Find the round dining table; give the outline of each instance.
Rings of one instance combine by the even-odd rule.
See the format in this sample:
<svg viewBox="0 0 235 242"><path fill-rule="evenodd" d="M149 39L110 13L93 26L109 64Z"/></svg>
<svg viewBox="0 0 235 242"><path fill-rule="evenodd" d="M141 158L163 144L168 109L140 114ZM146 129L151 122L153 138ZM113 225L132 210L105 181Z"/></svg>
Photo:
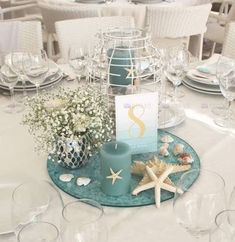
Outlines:
<svg viewBox="0 0 235 242"><path fill-rule="evenodd" d="M184 105L186 117L182 123L174 127L169 128L166 130L188 142L195 150L200 158L202 169L207 169L212 170L218 173L224 178L226 186L226 193L227 198L235 184L235 129L228 129L217 126L214 121L215 117L212 112L212 108L224 102L223 96L217 95L211 95L199 93L182 86L180 88L185 94L181 99ZM155 205L127 208L108 207L104 206L105 218L109 233L108 238L108 242L118 242L122 241L135 242L141 242L145 241L150 242L179 242L183 241L192 242L196 240L179 225L177 223L173 211L173 204L171 199L162 203L159 209ZM20 113L10 114L4 112L4 106L10 103L10 97L5 95L5 91L0 90L0 166L0 176L21 176L50 180L47 170L47 153L39 153L35 151L35 142L33 138L29 133L26 126L22 125L22 119L24 112ZM69 81L65 78L60 84L64 87L74 88L78 86L77 81ZM65 203L75 199L61 191L60 192ZM64 65L60 67L67 72L68 66ZM209 241L206 237L197 241ZM232 107L235 112L235 102ZM15 98L20 98L18 93ZM6 238L1 241L7 242Z"/></svg>

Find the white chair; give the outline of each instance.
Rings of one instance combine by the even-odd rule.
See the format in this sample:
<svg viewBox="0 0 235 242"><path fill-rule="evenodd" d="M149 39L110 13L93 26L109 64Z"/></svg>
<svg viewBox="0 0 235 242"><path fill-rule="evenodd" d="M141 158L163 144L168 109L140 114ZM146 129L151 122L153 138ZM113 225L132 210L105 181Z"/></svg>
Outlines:
<svg viewBox="0 0 235 242"><path fill-rule="evenodd" d="M115 27L131 28L135 26L134 22L134 18L130 16L115 16L111 17L107 17L87 18L73 20L69 20L56 22L56 30L58 38L59 45L61 53L61 57L63 58L64 62L66 62L68 58L68 54L69 46L76 44L79 47L83 48L95 46L97 39L95 35L101 31L105 31L108 29Z"/></svg>
<svg viewBox="0 0 235 242"><path fill-rule="evenodd" d="M58 57L55 52L56 52L54 48L54 43L57 39L55 33L56 33L55 28L55 22L63 20L72 19L82 18L93 17L98 17L99 15L99 10L96 8L90 8L85 5L83 6L78 5L80 6L59 5L43 2L42 1L38 3L42 14L43 20L43 22L45 25L47 33L47 48L48 56L51 58L55 59Z"/></svg>
<svg viewBox="0 0 235 242"><path fill-rule="evenodd" d="M179 42L184 42L189 45L189 49L193 55L200 59L202 58L203 35L206 30L206 24L211 8L211 4L205 4L203 5L183 7L147 6L147 24L150 29L154 43L160 47L165 47L170 45L174 45ZM190 43L189 42L189 37L196 37Z"/></svg>
<svg viewBox="0 0 235 242"><path fill-rule="evenodd" d="M225 33L225 37L223 45L222 54L228 57L233 58L235 59L235 22L233 21L226 25Z"/></svg>
<svg viewBox="0 0 235 242"><path fill-rule="evenodd" d="M0 51L4 52L5 50L6 52L13 51L24 51L26 52L35 51L39 50L43 48L42 33L41 23L36 21L0 21L0 37L1 35L0 44Z"/></svg>
<svg viewBox="0 0 235 242"><path fill-rule="evenodd" d="M228 1L226 0L222 3L219 14L216 14L212 13L207 25L207 30L204 37L209 40L213 42L213 46L211 51L211 55L213 54L215 49L216 43L221 44L223 44L225 33L226 25L231 22L235 20L235 1ZM228 6L230 3L231 7L229 11L228 10Z"/></svg>
<svg viewBox="0 0 235 242"><path fill-rule="evenodd" d="M25 21L36 20L41 21L42 19L40 15L38 14L27 14L26 12L31 10L35 10L38 7L36 3L29 3L27 4L19 5L15 6L3 7L5 8L0 7L0 20L11 20L9 21L16 20L20 20Z"/></svg>

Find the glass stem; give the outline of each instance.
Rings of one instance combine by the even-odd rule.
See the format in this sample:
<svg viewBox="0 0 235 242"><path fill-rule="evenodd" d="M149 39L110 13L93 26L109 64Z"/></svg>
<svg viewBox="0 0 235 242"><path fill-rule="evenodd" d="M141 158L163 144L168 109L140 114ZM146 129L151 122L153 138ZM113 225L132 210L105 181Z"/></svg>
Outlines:
<svg viewBox="0 0 235 242"><path fill-rule="evenodd" d="M23 98L27 97L26 87L26 83L25 79L23 75L20 75L20 79L22 83L23 87Z"/></svg>
<svg viewBox="0 0 235 242"><path fill-rule="evenodd" d="M11 99L12 106L15 107L15 102L14 91L14 87L11 87L10 89L9 87Z"/></svg>
<svg viewBox="0 0 235 242"><path fill-rule="evenodd" d="M228 106L227 105L226 119L229 120L230 120L231 116L231 103L233 103L229 100L227 100Z"/></svg>
<svg viewBox="0 0 235 242"><path fill-rule="evenodd" d="M174 104L178 103L177 102L177 98L178 99L177 97L178 93L178 87L176 84L174 87Z"/></svg>

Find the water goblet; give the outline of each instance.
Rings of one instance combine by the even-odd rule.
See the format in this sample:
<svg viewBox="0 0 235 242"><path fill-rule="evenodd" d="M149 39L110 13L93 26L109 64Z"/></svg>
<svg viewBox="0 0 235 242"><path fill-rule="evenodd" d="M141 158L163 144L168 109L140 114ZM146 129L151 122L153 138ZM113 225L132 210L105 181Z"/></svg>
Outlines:
<svg viewBox="0 0 235 242"><path fill-rule="evenodd" d="M52 184L46 181L27 181L16 187L13 192L12 199L12 222L15 234L18 235L19 231L26 225L32 222L39 221L49 222L53 224L59 228L60 226L60 220L61 216L60 216L63 206L63 202L60 195L56 189L52 185Z"/></svg>
<svg viewBox="0 0 235 242"><path fill-rule="evenodd" d="M14 88L18 81L18 76L12 69L10 65L10 63L8 63L9 57L8 59L9 55L7 54L1 54L1 62L0 75L0 79L4 85L5 85L9 88L11 97L11 103L5 108L5 112L10 113L17 113L23 111L24 107L18 103L15 102L14 92Z"/></svg>
<svg viewBox="0 0 235 242"><path fill-rule="evenodd" d="M174 196L173 205L174 213L176 217L176 221L190 233L196 240L207 234L209 235L210 231L215 227L214 222L215 217L221 210L225 209L226 204L224 188L225 184L223 179L220 175L215 172L207 170L192 169L182 175L177 184L177 191ZM196 178L196 182L190 187L191 181L195 180Z"/></svg>
<svg viewBox="0 0 235 242"><path fill-rule="evenodd" d="M23 60L23 68L24 74L28 77L29 81L35 85L36 88L37 98L39 94L39 89L41 84L45 81L47 74L49 70L49 63L46 52L43 50L38 51L40 52L35 52L27 53L26 59L25 57Z"/></svg>
<svg viewBox="0 0 235 242"><path fill-rule="evenodd" d="M68 54L68 60L69 64L72 68L76 75L78 83L79 82L80 82L82 77L86 75L86 57L84 51L84 49L82 48L77 47L76 45L71 45L73 46L70 46Z"/></svg>
<svg viewBox="0 0 235 242"><path fill-rule="evenodd" d="M61 233L62 241L66 242L68 241L79 242L83 241L84 242L96 242L100 241L105 242L107 234L105 228L103 221L102 223L103 210L102 206L94 200L86 199L80 199L73 202L68 203L64 208L62 212L62 229Z"/></svg>
<svg viewBox="0 0 235 242"><path fill-rule="evenodd" d="M50 223L46 222L33 222L24 226L19 232L17 238L17 242L33 242L31 241L38 242L59 242L60 240L59 232L58 228L54 225Z"/></svg>
<svg viewBox="0 0 235 242"><path fill-rule="evenodd" d="M235 121L232 110L231 105L233 100L234 102L235 98L235 62L234 60L227 57L221 56L217 62L216 75L218 79L221 92L227 101L228 105L225 116L217 118L215 121L216 124L222 127L229 128L234 128L235 126Z"/></svg>

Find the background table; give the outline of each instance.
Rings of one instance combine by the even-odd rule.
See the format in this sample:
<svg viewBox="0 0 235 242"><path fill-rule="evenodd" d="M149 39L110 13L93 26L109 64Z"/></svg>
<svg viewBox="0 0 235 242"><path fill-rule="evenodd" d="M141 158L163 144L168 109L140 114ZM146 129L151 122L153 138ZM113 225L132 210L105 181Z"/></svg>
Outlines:
<svg viewBox="0 0 235 242"><path fill-rule="evenodd" d="M202 168L212 169L222 175L225 180L227 194L230 194L232 188L235 184L235 177L234 173L235 169L234 149L235 145L235 130L228 130L220 128L214 124L211 109L213 106L223 102L223 98L219 96L200 94L190 90L182 86L181 88L185 93L183 100L187 117L184 123L168 130L182 138L192 145L199 155L201 159ZM175 222L172 206L172 200L160 204L162 208L158 209L153 205L144 207L128 208L117 208L105 207L105 218L110 231L109 236L109 242L118 242L122 241L135 242L141 242L145 241L152 242L180 242L182 241L193 242L194 240L188 233ZM49 179L46 167L47 154L38 155L33 148L35 144L33 138L28 132L26 127L20 124L22 119L22 113L18 114L8 114L3 112L3 106L9 102L9 97L0 95L0 166L0 176L8 174L15 175L19 174L40 179ZM73 199L73 198L61 192L65 203ZM76 81L72 82L64 82L63 86L77 86ZM235 106L233 102L233 110Z"/></svg>

